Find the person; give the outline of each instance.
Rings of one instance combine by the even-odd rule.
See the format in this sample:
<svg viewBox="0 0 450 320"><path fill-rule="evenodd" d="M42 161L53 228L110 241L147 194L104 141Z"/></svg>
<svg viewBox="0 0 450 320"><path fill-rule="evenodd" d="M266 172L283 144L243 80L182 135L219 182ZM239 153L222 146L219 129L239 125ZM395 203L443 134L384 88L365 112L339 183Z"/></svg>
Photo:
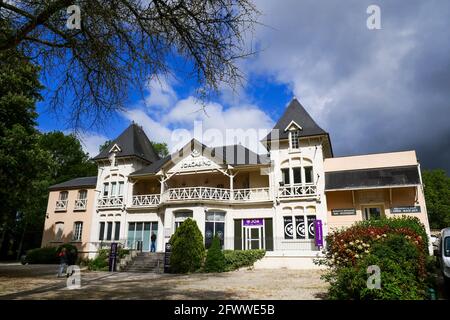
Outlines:
<svg viewBox="0 0 450 320"><path fill-rule="evenodd" d="M151 250L149 251L154 252L156 251L156 238L157 238L155 233L153 232L151 236Z"/></svg>
<svg viewBox="0 0 450 320"><path fill-rule="evenodd" d="M62 275L64 271L67 267L68 265L68 261L69 257L68 256L67 249L63 247L58 255L60 260L59 270L58 273L58 277L62 277L64 275Z"/></svg>

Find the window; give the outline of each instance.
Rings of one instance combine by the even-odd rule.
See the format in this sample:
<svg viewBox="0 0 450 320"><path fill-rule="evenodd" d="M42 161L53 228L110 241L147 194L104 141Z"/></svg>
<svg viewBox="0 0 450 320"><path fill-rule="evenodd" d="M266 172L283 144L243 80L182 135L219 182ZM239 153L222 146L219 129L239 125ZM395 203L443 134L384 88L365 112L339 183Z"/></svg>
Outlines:
<svg viewBox="0 0 450 320"><path fill-rule="evenodd" d="M222 248L224 244L224 236L225 216L225 212L215 211L211 211L206 213L205 228L205 247L208 248L211 246L213 238L216 234L219 237Z"/></svg>
<svg viewBox="0 0 450 320"><path fill-rule="evenodd" d="M68 196L68 192L67 191L63 191L59 193L59 200L65 201L66 199L67 201Z"/></svg>
<svg viewBox="0 0 450 320"><path fill-rule="evenodd" d="M78 193L78 198L79 200L83 200L87 199L87 190L79 190Z"/></svg>
<svg viewBox="0 0 450 320"><path fill-rule="evenodd" d="M116 195L117 189L117 183L115 182L111 182L111 197L115 197L117 194Z"/></svg>
<svg viewBox="0 0 450 320"><path fill-rule="evenodd" d="M119 187L118 190L118 196L123 196L124 182L122 181L120 181L118 187Z"/></svg>
<svg viewBox="0 0 450 320"><path fill-rule="evenodd" d="M314 222L316 219L316 215L297 215L293 216L283 216L284 222L284 239L288 240L295 239L314 239Z"/></svg>
<svg viewBox="0 0 450 320"><path fill-rule="evenodd" d="M175 231L186 219L191 218L192 220L193 215L192 211L185 211L183 212L179 212L175 213Z"/></svg>
<svg viewBox="0 0 450 320"><path fill-rule="evenodd" d="M291 148L293 149L297 149L299 148L299 144L300 130L294 130L296 131L291 131Z"/></svg>
<svg viewBox="0 0 450 320"><path fill-rule="evenodd" d="M100 222L99 233L99 239L101 242L104 238L105 222Z"/></svg>
<svg viewBox="0 0 450 320"><path fill-rule="evenodd" d="M62 239L63 234L64 224L63 222L59 222L55 223L55 241L61 241Z"/></svg>
<svg viewBox="0 0 450 320"><path fill-rule="evenodd" d="M151 247L151 237L153 234L158 235L158 222L130 222L128 225L128 231L127 244L128 248L133 248L138 249L142 248L143 251L150 251Z"/></svg>
<svg viewBox="0 0 450 320"><path fill-rule="evenodd" d="M285 185L289 185L290 184L289 169L287 168L283 168L285 169L281 169L282 175L282 181Z"/></svg>
<svg viewBox="0 0 450 320"><path fill-rule="evenodd" d="M112 239L112 231L113 223L111 222L107 222L107 231L106 240L109 241Z"/></svg>
<svg viewBox="0 0 450 320"><path fill-rule="evenodd" d="M446 257L450 257L450 237L445 237L444 242L444 254Z"/></svg>
<svg viewBox="0 0 450 320"><path fill-rule="evenodd" d="M120 222L115 222L115 229L114 236L114 240L119 240L120 234Z"/></svg>
<svg viewBox="0 0 450 320"><path fill-rule="evenodd" d="M103 197L108 197L109 187L109 183L105 182L107 183L104 183L103 188Z"/></svg>
<svg viewBox="0 0 450 320"><path fill-rule="evenodd" d="M83 222L75 222L74 224L73 241L81 241L82 237L82 232Z"/></svg>
<svg viewBox="0 0 450 320"><path fill-rule="evenodd" d="M294 167L296 168L292 168L293 172L294 185L295 184L301 184L302 180L301 179L301 167Z"/></svg>
<svg viewBox="0 0 450 320"><path fill-rule="evenodd" d="M311 166L306 166L304 167L305 175L305 183L313 183L313 167Z"/></svg>

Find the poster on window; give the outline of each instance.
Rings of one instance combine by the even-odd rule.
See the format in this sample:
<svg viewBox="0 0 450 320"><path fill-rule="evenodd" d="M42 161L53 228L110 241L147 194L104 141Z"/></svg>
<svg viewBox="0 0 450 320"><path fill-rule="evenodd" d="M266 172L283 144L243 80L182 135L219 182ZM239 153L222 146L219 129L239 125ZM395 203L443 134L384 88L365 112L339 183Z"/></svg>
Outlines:
<svg viewBox="0 0 450 320"><path fill-rule="evenodd" d="M293 239L293 228L292 217L288 216L284 217L284 238L287 239Z"/></svg>
<svg viewBox="0 0 450 320"><path fill-rule="evenodd" d="M316 221L316 216L307 216L308 232L308 238L310 239L314 239L315 232L314 223L315 219Z"/></svg>
<svg viewBox="0 0 450 320"><path fill-rule="evenodd" d="M305 239L305 226L304 217L302 216L297 216L295 217L296 231L296 238L299 239Z"/></svg>

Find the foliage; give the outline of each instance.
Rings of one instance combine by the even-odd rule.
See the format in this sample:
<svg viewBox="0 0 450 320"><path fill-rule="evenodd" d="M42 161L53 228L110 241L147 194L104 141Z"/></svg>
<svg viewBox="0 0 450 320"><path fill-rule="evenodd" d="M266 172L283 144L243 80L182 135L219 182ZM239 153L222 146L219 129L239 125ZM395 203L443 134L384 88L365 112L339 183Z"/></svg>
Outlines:
<svg viewBox="0 0 450 320"><path fill-rule="evenodd" d="M216 235L215 235L212 241L211 247L207 250L207 253L204 267L204 271L207 272L223 272L225 269L225 258L221 248L220 238Z"/></svg>
<svg viewBox="0 0 450 320"><path fill-rule="evenodd" d="M256 261L262 259L265 254L265 250L224 250L225 264L225 271L232 271L244 267L249 267L253 266Z"/></svg>
<svg viewBox="0 0 450 320"><path fill-rule="evenodd" d="M58 254L61 252L62 248L66 248L69 257L68 261L69 265L76 263L78 255L78 251L76 247L71 244L67 243L57 247L47 247L32 249L27 251L26 255L25 262L31 264L52 264L59 263L60 259L59 260Z"/></svg>
<svg viewBox="0 0 450 320"><path fill-rule="evenodd" d="M76 126L89 115L94 117L92 123L107 119L108 112L122 110L127 102L127 93L133 87L144 90L149 78L170 76L173 60L184 60L186 75L198 82L200 89L197 93L200 98L215 92L226 83L233 87L239 84L242 76L238 68L237 60L252 53L252 48L246 42L245 33L254 26L258 13L251 0L221 1L171 1L159 0L147 1L135 0L109 1L93 0L76 2L80 9L81 19L80 29L66 28L67 15L65 9L75 1L67 0L41 1L16 0L12 1L0 1L2 16L0 27L0 52L13 48L17 48L40 63L45 77L52 80L53 88L48 97L52 107L70 106L70 110L64 109Z"/></svg>
<svg viewBox="0 0 450 320"><path fill-rule="evenodd" d="M100 153L111 145L112 141L113 140L106 140L104 143L99 146L99 153ZM92 156L94 156L93 154Z"/></svg>
<svg viewBox="0 0 450 320"><path fill-rule="evenodd" d="M441 229L450 226L450 177L448 177L445 171L441 169L434 170L424 170L422 173L425 197L430 225L431 229Z"/></svg>
<svg viewBox="0 0 450 320"><path fill-rule="evenodd" d="M163 158L169 155L169 151L168 148L167 143L163 143L151 142L153 147L153 148L160 158Z"/></svg>
<svg viewBox="0 0 450 320"><path fill-rule="evenodd" d="M69 265L75 264L77 262L78 258L78 251L77 247L69 243L67 243L62 245L57 248L57 254L59 254L63 248L65 248L68 255L68 259Z"/></svg>
<svg viewBox="0 0 450 320"><path fill-rule="evenodd" d="M426 289L429 284L428 241L424 227L416 217L394 218L359 222L348 228L332 232L327 237L327 248L325 259L316 261L316 263L328 266L328 272L322 277L330 283L329 299L422 299L426 297ZM381 289L368 289L367 284L368 275L367 268L373 265L379 266L381 271Z"/></svg>
<svg viewBox="0 0 450 320"><path fill-rule="evenodd" d="M205 249L202 235L195 221L189 218L188 218L177 228L175 233L171 236L170 242L172 249L170 260L170 264L171 272L178 273L185 273L194 272L201 268L203 262L205 257Z"/></svg>
<svg viewBox="0 0 450 320"><path fill-rule="evenodd" d="M110 249L102 249L98 250L97 255L94 259L89 260L87 264L88 265L88 269L94 271L108 271L109 269L109 261ZM129 254L129 250L119 247L118 250L118 255L117 256L119 260L125 257L125 255Z"/></svg>

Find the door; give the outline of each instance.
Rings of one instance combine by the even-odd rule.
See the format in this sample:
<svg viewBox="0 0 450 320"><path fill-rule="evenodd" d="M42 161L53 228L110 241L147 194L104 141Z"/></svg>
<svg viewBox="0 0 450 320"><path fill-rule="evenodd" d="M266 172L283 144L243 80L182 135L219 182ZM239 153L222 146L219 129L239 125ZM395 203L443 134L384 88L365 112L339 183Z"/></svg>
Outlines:
<svg viewBox="0 0 450 320"><path fill-rule="evenodd" d="M371 206L369 207L364 207L363 214L363 219L365 220L369 220L373 219L376 220L381 219L382 207L383 206Z"/></svg>
<svg viewBox="0 0 450 320"><path fill-rule="evenodd" d="M263 227L261 226L257 226L253 227L246 227L244 228L245 234L244 233L245 239L244 243L245 245L245 250L260 249L264 249L263 232Z"/></svg>

